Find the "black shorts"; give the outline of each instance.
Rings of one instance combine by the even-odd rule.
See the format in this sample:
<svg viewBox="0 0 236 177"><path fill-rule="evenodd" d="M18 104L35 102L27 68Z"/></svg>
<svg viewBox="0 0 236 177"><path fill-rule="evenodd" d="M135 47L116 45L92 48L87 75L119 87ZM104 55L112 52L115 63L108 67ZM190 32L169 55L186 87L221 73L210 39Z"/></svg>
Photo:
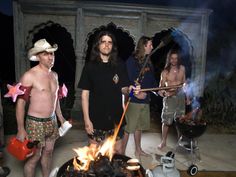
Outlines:
<svg viewBox="0 0 236 177"><path fill-rule="evenodd" d="M114 135L114 129L110 130L104 130L94 129L94 133L92 134L87 134L89 138L98 142L99 143L103 141L109 137ZM117 135L116 140L119 140L123 138L124 134L124 127L121 127Z"/></svg>

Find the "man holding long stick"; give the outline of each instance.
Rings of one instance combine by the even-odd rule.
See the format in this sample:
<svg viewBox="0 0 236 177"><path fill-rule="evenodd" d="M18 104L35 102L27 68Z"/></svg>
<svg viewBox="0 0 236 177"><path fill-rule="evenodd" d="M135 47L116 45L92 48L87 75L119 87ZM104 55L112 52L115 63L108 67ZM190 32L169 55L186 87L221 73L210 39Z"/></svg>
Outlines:
<svg viewBox="0 0 236 177"><path fill-rule="evenodd" d="M174 118L185 114L185 95L183 91L183 89L179 89L173 88L175 89L162 90L157 93L163 97L163 103L162 116L161 114L162 120L162 140L160 144L158 145L158 149L161 149L166 146L167 135L168 133L169 127L173 122ZM180 64L180 59L179 52L176 50L170 50L167 56L166 63L165 67L161 74L161 78L159 86L164 88L164 86L169 87L182 84L185 83L185 68L184 66Z"/></svg>
<svg viewBox="0 0 236 177"><path fill-rule="evenodd" d="M141 135L143 130L148 130L150 127L150 110L149 106L150 100L150 92L140 92L140 89L137 96L135 93L135 97L131 97L129 107L126 113L126 120L127 124L125 127L125 135L123 141L123 152L125 152L130 133L134 133L135 149L135 155L139 157L140 156L147 156L148 154L142 150L141 145ZM152 39L146 36L142 36L139 40L133 55L129 57L126 63L129 78L133 85L138 85L142 88L148 88L157 86L154 76L153 68L150 60L146 61L146 55L150 54L153 48L152 43ZM147 62L146 64L145 66L145 62Z"/></svg>

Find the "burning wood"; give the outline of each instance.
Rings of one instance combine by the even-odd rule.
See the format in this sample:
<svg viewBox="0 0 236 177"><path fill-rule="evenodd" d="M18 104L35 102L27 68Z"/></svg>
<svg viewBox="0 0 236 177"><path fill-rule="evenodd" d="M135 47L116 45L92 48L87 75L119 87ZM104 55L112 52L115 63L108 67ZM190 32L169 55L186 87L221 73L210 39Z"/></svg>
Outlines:
<svg viewBox="0 0 236 177"><path fill-rule="evenodd" d="M60 168L58 172L57 177L141 177L145 176L145 171L141 165L139 164L137 160L130 159L129 157L121 155L115 154L112 159L110 162L110 160L107 156L103 156L100 154L96 160L90 162L88 170L79 170L75 169L74 164L73 166L74 161L78 161L75 163L82 163L76 158L72 159L67 162ZM130 170L127 168L133 160L134 161L136 162L135 165L140 167L139 168Z"/></svg>
<svg viewBox="0 0 236 177"><path fill-rule="evenodd" d="M179 116L179 121L180 123L195 124L199 124L203 122L206 123L201 119L202 115L202 110L198 107L194 109L186 114L181 116L180 118Z"/></svg>
<svg viewBox="0 0 236 177"><path fill-rule="evenodd" d="M198 107L196 107L196 108L184 115L177 118L176 121L176 125L179 132L184 136L190 139L195 138L196 138L202 135L206 129L207 124L206 123L202 117L202 110Z"/></svg>
<svg viewBox="0 0 236 177"><path fill-rule="evenodd" d="M74 159L74 166L76 170L88 170L88 169L90 165L91 161L97 161L101 156L105 156L109 158L109 160L111 160L114 152L113 148L114 150L115 139L111 135L101 146L97 146L99 147L93 145L89 146L86 146L82 148L74 149L74 150L78 155L77 160L81 163L77 163L76 159L75 161Z"/></svg>
<svg viewBox="0 0 236 177"><path fill-rule="evenodd" d="M82 148L73 149L78 155L78 156L65 163L60 169L56 177L143 177L145 173L144 170L139 163L138 160L134 160L122 155L114 154L114 150L113 152L115 142L116 132L115 135L111 136L100 146L86 146Z"/></svg>
<svg viewBox="0 0 236 177"><path fill-rule="evenodd" d="M106 139L102 145L98 146L93 145L88 147L88 146L82 148L74 149L78 156L65 163L59 170L57 177L143 177L145 173L143 168L140 168L140 164L138 169L129 170L127 167L127 162L130 158L120 155L116 155L114 158L114 148L116 141L117 136L123 120L124 116L129 104L128 100L125 107L120 121L118 125L114 131L114 135Z"/></svg>

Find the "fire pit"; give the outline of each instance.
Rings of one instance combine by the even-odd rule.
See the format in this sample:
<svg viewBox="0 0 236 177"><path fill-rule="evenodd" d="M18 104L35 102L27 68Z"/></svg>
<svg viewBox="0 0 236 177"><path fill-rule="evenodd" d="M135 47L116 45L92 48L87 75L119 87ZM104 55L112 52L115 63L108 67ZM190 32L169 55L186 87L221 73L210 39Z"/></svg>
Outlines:
<svg viewBox="0 0 236 177"><path fill-rule="evenodd" d="M144 177L145 175L145 171L143 167L139 164L137 165L141 168L131 170L127 168L129 165L132 166L132 164L127 165L129 164L126 162L132 158L127 157L127 156L115 154L112 158L111 162L108 157L104 156L100 156L94 161L90 163L89 168L89 169L85 171L83 170L78 170L74 168L74 164L73 164L75 160L79 163L77 158L75 158L71 159L62 165L59 169L58 174L57 172L57 177Z"/></svg>
<svg viewBox="0 0 236 177"><path fill-rule="evenodd" d="M115 130L113 135L109 137L100 144L98 145L94 144L90 144L89 146L80 147L73 149L77 154L77 156L63 164L58 170L57 177L141 177L145 176L145 171L136 159L132 159L128 157L123 155L119 155L115 153L114 148L116 142L116 138L119 130L120 124Z"/></svg>

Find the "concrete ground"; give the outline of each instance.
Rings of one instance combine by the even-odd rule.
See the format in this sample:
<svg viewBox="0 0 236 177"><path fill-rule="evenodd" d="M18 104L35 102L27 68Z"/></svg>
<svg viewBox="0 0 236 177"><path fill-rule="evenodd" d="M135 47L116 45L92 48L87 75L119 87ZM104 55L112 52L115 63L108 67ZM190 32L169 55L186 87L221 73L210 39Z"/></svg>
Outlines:
<svg viewBox="0 0 236 177"><path fill-rule="evenodd" d="M199 170L212 171L236 171L236 135L228 134L213 134L206 131L203 135L198 138L198 145L199 151L195 152L196 159L193 163L198 166ZM161 151L157 149L157 147L161 140L160 137L161 137L160 130L154 125L150 131L143 133L142 138L142 146L145 151L151 155L147 157L142 156L138 157L141 163L145 169L151 169L155 167L160 164L160 157L165 154L169 151L174 151L177 144L177 139L175 130L170 131L168 138L167 146ZM53 168L62 166L65 162L77 155L73 150L74 148L83 147L87 145L87 137L82 127L74 126L65 136L60 138L55 145L55 149L53 159ZM192 163L193 158L190 157L190 152L183 148L177 147L175 153L175 165L177 169L182 170L187 170ZM5 153L5 157L6 161L5 165L11 168L11 172L9 177L22 177L23 162L18 161L13 157L7 153ZM133 135L131 135L128 144L126 155L130 157L135 158L134 151L134 144ZM38 166L36 177L41 177L40 168ZM201 161L199 158L200 155ZM9 139L9 135L7 138Z"/></svg>

